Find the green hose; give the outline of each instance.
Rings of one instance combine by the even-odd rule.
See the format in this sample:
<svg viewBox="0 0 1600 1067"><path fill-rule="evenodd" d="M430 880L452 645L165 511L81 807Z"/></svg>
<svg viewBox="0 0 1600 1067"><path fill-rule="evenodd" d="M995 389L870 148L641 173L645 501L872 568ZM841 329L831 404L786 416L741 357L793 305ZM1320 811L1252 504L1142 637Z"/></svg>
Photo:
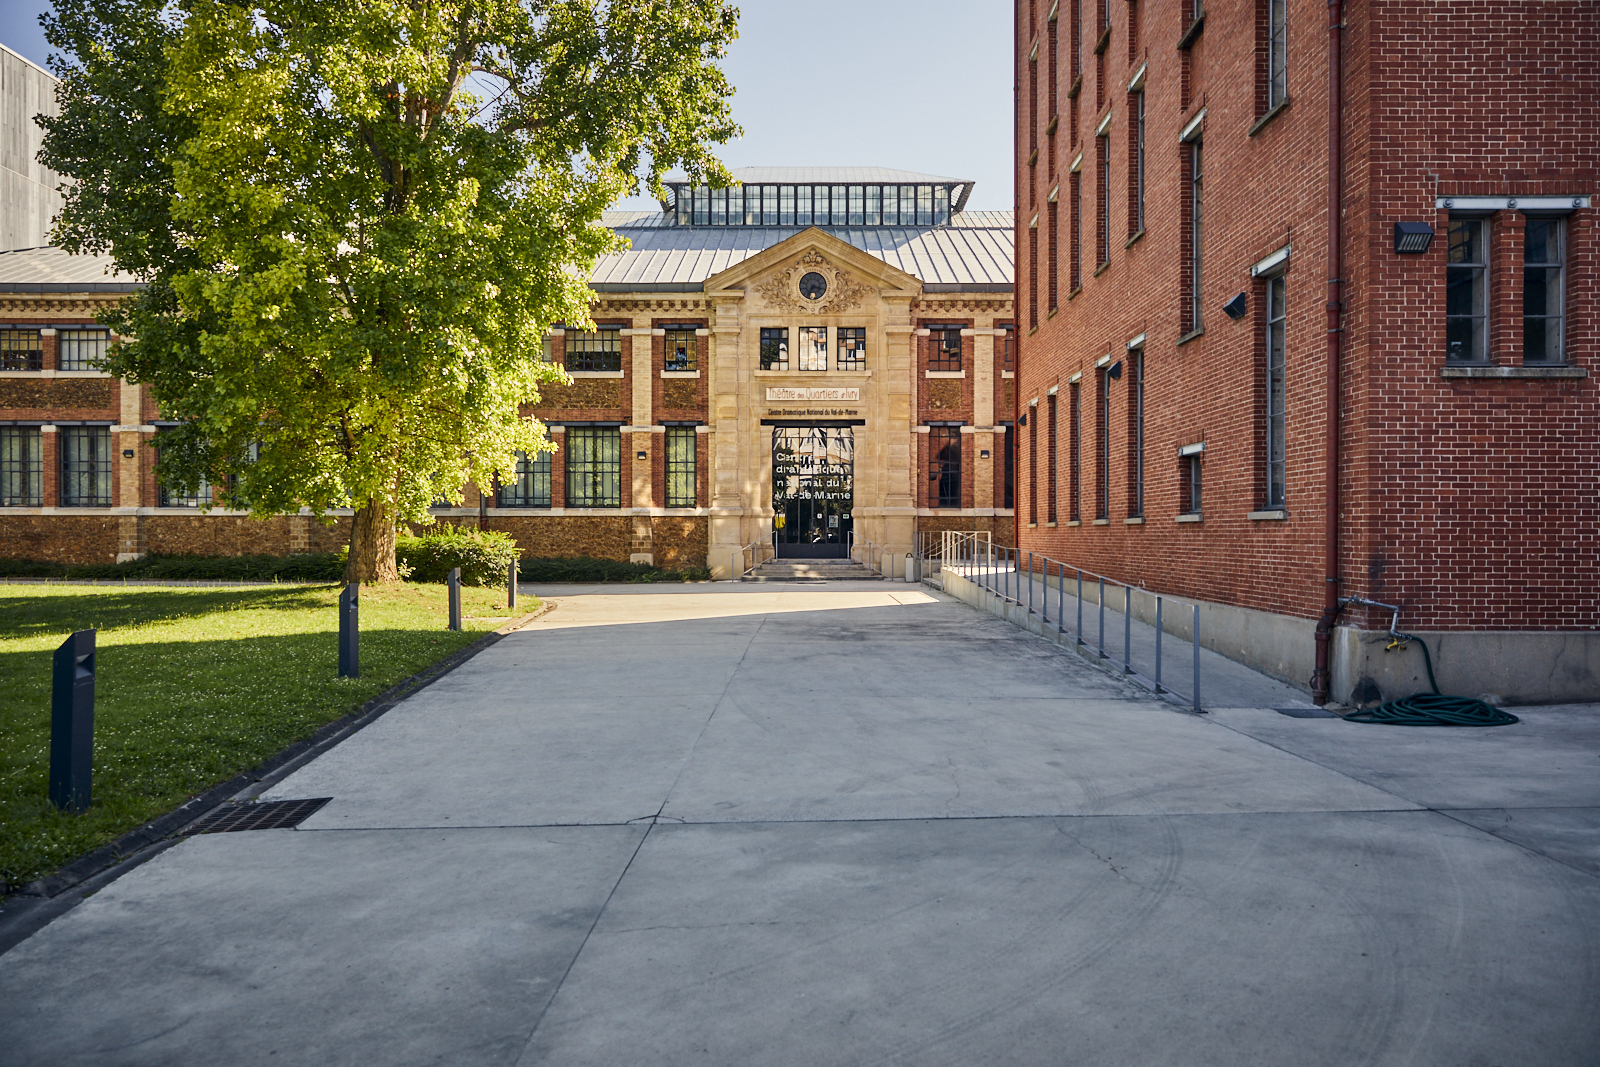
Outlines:
<svg viewBox="0 0 1600 1067"><path fill-rule="evenodd" d="M1422 647L1432 693L1424 693L1386 702L1370 710L1352 712L1344 716L1347 721L1407 726L1452 726L1481 727L1516 724L1521 719L1481 700L1440 694L1434 674L1428 647L1420 637L1394 632L1397 638L1417 641Z"/></svg>

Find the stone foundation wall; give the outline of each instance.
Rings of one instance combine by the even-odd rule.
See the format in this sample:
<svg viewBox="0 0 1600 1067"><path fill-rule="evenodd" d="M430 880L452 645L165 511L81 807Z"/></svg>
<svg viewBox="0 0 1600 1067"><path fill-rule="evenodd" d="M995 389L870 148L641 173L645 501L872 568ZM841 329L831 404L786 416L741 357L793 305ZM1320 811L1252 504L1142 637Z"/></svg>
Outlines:
<svg viewBox="0 0 1600 1067"><path fill-rule="evenodd" d="M0 515L0 557L61 563L113 563L120 549L121 537L119 517L108 513L104 516Z"/></svg>

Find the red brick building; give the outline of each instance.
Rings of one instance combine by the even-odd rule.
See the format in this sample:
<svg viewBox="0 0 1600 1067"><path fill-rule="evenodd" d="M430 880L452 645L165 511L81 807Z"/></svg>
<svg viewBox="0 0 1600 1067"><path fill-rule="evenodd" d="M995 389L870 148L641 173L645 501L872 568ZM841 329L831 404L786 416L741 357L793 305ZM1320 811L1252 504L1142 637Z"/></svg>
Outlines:
<svg viewBox="0 0 1600 1067"><path fill-rule="evenodd" d="M1341 603L1352 596L1401 606L1400 626L1429 640L1443 690L1524 702L1600 699L1600 542L1600 407L1591 371L1600 356L1600 237L1591 198L1600 182L1600 21L1592 2L1393 3L1365 0L1020 0L1016 3L1018 536L1021 546L1124 581L1209 602L1214 647L1296 683L1339 701L1385 699L1427 687L1417 649L1386 653L1388 613Z"/></svg>

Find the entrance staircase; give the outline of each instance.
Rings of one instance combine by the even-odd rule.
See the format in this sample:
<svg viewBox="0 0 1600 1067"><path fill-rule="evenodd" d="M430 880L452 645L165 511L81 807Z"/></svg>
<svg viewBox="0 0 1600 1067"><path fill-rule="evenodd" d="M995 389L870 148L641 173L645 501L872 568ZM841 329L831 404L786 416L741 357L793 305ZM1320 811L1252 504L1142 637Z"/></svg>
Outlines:
<svg viewBox="0 0 1600 1067"><path fill-rule="evenodd" d="M845 558L830 559L769 559L741 578L744 582L817 582L851 580L882 581L883 577L856 560Z"/></svg>

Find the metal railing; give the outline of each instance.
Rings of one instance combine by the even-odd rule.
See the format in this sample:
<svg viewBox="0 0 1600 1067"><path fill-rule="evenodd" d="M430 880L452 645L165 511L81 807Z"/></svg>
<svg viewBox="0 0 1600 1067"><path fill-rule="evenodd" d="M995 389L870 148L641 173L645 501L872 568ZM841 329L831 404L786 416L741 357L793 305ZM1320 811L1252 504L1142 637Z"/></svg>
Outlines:
<svg viewBox="0 0 1600 1067"><path fill-rule="evenodd" d="M738 581L751 573L767 560L777 557L775 548L770 539L754 541L738 550L732 555L732 565L731 580ZM768 549L769 554L763 557L762 548Z"/></svg>
<svg viewBox="0 0 1600 1067"><path fill-rule="evenodd" d="M849 551L850 558L862 563L866 568L885 578L892 577L892 565L893 555L881 546L864 539L856 539L852 536ZM887 562L889 569L884 569Z"/></svg>
<svg viewBox="0 0 1600 1067"><path fill-rule="evenodd" d="M1040 619L1041 630L1053 624L1059 640L1071 639L1077 647L1101 660L1111 660L1115 651L1106 644L1107 591L1121 589L1123 632L1121 646L1121 673L1150 685L1155 693L1181 697L1201 714L1200 604L1151 592L1036 553L995 544L983 534L945 532L942 537L938 567L956 573L986 591ZM1189 694L1183 694L1163 675L1164 638L1172 625L1174 637L1182 637L1182 613L1168 610L1174 606L1188 609L1193 678ZM1148 670L1134 664L1133 627L1135 614L1154 631L1153 666ZM1096 615L1093 640L1086 632L1084 618L1086 588ZM1052 578L1055 610L1052 616Z"/></svg>

